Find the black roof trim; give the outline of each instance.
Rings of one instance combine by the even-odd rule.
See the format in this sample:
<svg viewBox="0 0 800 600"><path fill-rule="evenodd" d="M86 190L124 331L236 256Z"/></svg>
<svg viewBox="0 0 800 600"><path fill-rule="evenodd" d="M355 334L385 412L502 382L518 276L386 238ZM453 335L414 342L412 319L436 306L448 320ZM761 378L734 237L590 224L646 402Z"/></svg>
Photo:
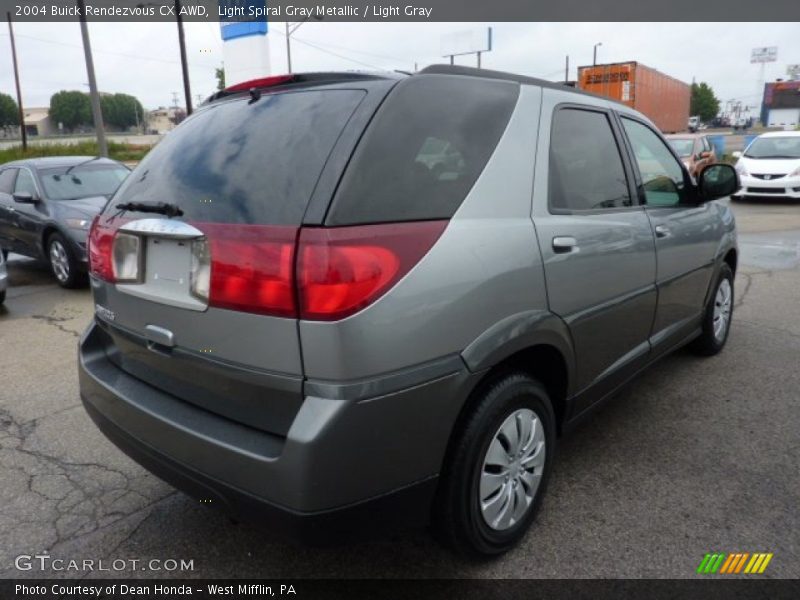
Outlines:
<svg viewBox="0 0 800 600"><path fill-rule="evenodd" d="M464 66L441 64L434 64L423 69L417 74L436 74L466 76L497 80L503 80L526 85L532 85L540 87L565 91L572 93L602 99L619 105L626 106L613 99L563 84L559 82L554 82L537 78L505 72Z"/></svg>

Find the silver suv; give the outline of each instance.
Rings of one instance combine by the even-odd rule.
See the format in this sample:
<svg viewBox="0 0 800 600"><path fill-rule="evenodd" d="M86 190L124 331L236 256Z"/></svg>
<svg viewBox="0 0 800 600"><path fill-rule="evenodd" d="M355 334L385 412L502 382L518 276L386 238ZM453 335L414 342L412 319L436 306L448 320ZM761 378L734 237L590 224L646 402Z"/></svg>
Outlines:
<svg viewBox="0 0 800 600"><path fill-rule="evenodd" d="M728 165L710 165L694 180L651 121L626 106L549 82L484 70L437 65L412 76L336 73L295 75L247 82L219 92L159 144L133 172L92 225L89 247L95 318L80 341L80 389L85 408L103 432L131 457L172 484L234 516L301 539L431 523L439 537L458 550L487 556L505 551L523 536L542 500L559 435L655 360L689 342L702 355L720 352L729 332L737 254L735 221L726 203L712 202L737 190L737 173Z"/></svg>

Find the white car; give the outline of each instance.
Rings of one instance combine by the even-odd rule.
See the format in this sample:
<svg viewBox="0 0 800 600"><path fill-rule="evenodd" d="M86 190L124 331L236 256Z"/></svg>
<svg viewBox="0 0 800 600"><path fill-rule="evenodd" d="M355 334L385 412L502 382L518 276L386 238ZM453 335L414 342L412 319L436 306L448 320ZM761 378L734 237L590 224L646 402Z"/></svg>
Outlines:
<svg viewBox="0 0 800 600"><path fill-rule="evenodd" d="M741 188L733 198L752 197L775 197L800 199L800 131L792 132L773 132L762 134L752 141L743 153L734 151L733 156L739 159L735 167L741 179Z"/></svg>

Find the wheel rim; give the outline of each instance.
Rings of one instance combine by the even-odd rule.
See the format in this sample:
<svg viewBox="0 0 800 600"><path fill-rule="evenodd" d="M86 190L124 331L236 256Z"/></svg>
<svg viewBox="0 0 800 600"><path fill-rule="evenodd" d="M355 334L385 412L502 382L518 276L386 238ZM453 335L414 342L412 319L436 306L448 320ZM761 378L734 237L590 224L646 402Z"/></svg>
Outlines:
<svg viewBox="0 0 800 600"><path fill-rule="evenodd" d="M715 300L713 318L713 329L715 338L718 342L724 340L728 327L731 313L732 295L732 290L731 285L728 279L722 279L716 293Z"/></svg>
<svg viewBox="0 0 800 600"><path fill-rule="evenodd" d="M66 250L59 240L55 240L51 242L49 255L52 269L58 281L65 282L69 277L69 261Z"/></svg>
<svg viewBox="0 0 800 600"><path fill-rule="evenodd" d="M529 409L518 409L506 418L492 439L484 459L479 484L479 505L484 522L493 530L505 530L520 522L531 508L542 478L545 461L545 439L542 424L535 412Z"/></svg>

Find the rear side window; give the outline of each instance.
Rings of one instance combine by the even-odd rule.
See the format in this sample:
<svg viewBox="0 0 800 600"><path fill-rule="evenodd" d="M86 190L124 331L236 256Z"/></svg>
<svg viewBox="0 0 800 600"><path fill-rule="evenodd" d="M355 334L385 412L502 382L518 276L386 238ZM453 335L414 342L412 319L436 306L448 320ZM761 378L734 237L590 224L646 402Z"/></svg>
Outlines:
<svg viewBox="0 0 800 600"><path fill-rule="evenodd" d="M167 202L176 204L184 211L184 219L197 222L285 225L300 225L308 202L325 163L338 137L366 92L359 90L308 90L263 95L253 103L249 97L224 102L197 113L168 135L152 150L123 184L106 210L114 213L116 204L128 202Z"/></svg>
<svg viewBox="0 0 800 600"><path fill-rule="evenodd" d="M549 165L549 199L551 208L563 210L584 210L611 209L633 206L620 152L607 115L602 112L577 109L558 109L553 116Z"/></svg>
<svg viewBox="0 0 800 600"><path fill-rule="evenodd" d="M501 81L485 81L463 77L422 75L401 81L388 96L356 149L333 201L326 223L336 225L443 219L452 217L485 167L503 132L513 111L519 92L518 84Z"/></svg>

